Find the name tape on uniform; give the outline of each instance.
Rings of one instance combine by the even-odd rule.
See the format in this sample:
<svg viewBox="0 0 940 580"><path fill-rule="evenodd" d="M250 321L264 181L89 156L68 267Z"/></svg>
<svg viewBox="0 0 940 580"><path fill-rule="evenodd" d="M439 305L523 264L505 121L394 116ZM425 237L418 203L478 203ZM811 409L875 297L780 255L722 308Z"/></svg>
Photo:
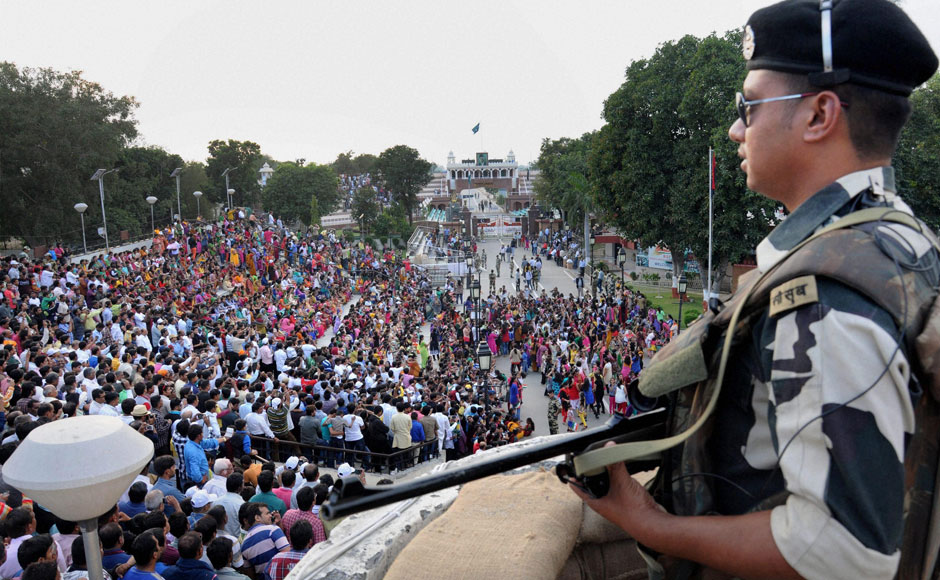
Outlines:
<svg viewBox="0 0 940 580"><path fill-rule="evenodd" d="M809 275L793 279L774 288L770 294L770 316L775 317L780 314L805 305L818 302L818 294L815 276Z"/></svg>

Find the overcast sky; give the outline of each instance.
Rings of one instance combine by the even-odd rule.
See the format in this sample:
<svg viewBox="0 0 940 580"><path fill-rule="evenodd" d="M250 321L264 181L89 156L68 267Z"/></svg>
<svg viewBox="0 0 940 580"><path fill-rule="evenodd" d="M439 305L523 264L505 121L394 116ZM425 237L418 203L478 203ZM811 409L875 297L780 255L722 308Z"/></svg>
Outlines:
<svg viewBox="0 0 940 580"><path fill-rule="evenodd" d="M502 158L511 148L523 164L537 157L542 138L576 137L600 127L602 103L623 81L624 70L632 60L649 57L660 43L689 34L700 36L742 27L752 10L773 3L767 0L474 1L204 1L0 0L0 58L21 66L79 70L114 93L133 95L141 103L137 113L142 143L160 146L189 160L205 160L207 142L217 138L255 141L275 159L329 162L341 151L378 153L390 146L407 143L433 163L444 164L451 149L460 160L482 149ZM940 51L940 0L904 0L903 5L936 49ZM470 131L479 122L480 134Z"/></svg>

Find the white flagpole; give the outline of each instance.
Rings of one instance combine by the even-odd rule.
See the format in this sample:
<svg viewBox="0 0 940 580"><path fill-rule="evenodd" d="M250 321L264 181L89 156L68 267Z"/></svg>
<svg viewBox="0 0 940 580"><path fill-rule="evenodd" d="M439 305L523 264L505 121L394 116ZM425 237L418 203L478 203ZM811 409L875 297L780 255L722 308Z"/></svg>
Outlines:
<svg viewBox="0 0 940 580"><path fill-rule="evenodd" d="M706 303L706 308L708 308L712 290L712 251L713 245L712 241L713 229L713 199L714 191L713 187L714 181L714 156L713 149L709 147L709 210L708 215L709 219L708 224L708 265L707 288L704 294L704 298Z"/></svg>

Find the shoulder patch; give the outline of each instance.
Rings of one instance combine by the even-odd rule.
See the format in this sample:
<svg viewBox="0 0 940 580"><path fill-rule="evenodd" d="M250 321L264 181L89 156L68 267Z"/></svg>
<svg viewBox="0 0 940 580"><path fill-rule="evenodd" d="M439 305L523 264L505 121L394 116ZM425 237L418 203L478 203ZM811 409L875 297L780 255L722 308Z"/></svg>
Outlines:
<svg viewBox="0 0 940 580"><path fill-rule="evenodd" d="M769 315L773 317L793 309L818 302L818 294L815 276L809 275L792 279L774 288L770 293L770 308Z"/></svg>

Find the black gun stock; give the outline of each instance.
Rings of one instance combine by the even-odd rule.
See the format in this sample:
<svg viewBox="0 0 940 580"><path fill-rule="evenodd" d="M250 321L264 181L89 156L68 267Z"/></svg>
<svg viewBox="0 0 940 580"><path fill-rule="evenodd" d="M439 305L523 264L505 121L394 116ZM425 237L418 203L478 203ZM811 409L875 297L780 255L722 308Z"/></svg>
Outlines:
<svg viewBox="0 0 940 580"><path fill-rule="evenodd" d="M575 473L572 460L575 455L598 447L610 440L618 442L648 440L662 437L665 429L666 410L661 408L644 414L628 418L617 413L604 426L552 439L544 443L498 454L491 459L473 463L468 466L427 475L408 482L386 486L365 486L355 475L336 480L328 502L321 507L321 512L328 521L469 482L562 455L567 455L566 462L558 465L556 471L563 482ZM605 495L609 485L606 472L598 475L580 478L580 483L597 498ZM628 467L632 473L656 467L658 460L632 462Z"/></svg>

